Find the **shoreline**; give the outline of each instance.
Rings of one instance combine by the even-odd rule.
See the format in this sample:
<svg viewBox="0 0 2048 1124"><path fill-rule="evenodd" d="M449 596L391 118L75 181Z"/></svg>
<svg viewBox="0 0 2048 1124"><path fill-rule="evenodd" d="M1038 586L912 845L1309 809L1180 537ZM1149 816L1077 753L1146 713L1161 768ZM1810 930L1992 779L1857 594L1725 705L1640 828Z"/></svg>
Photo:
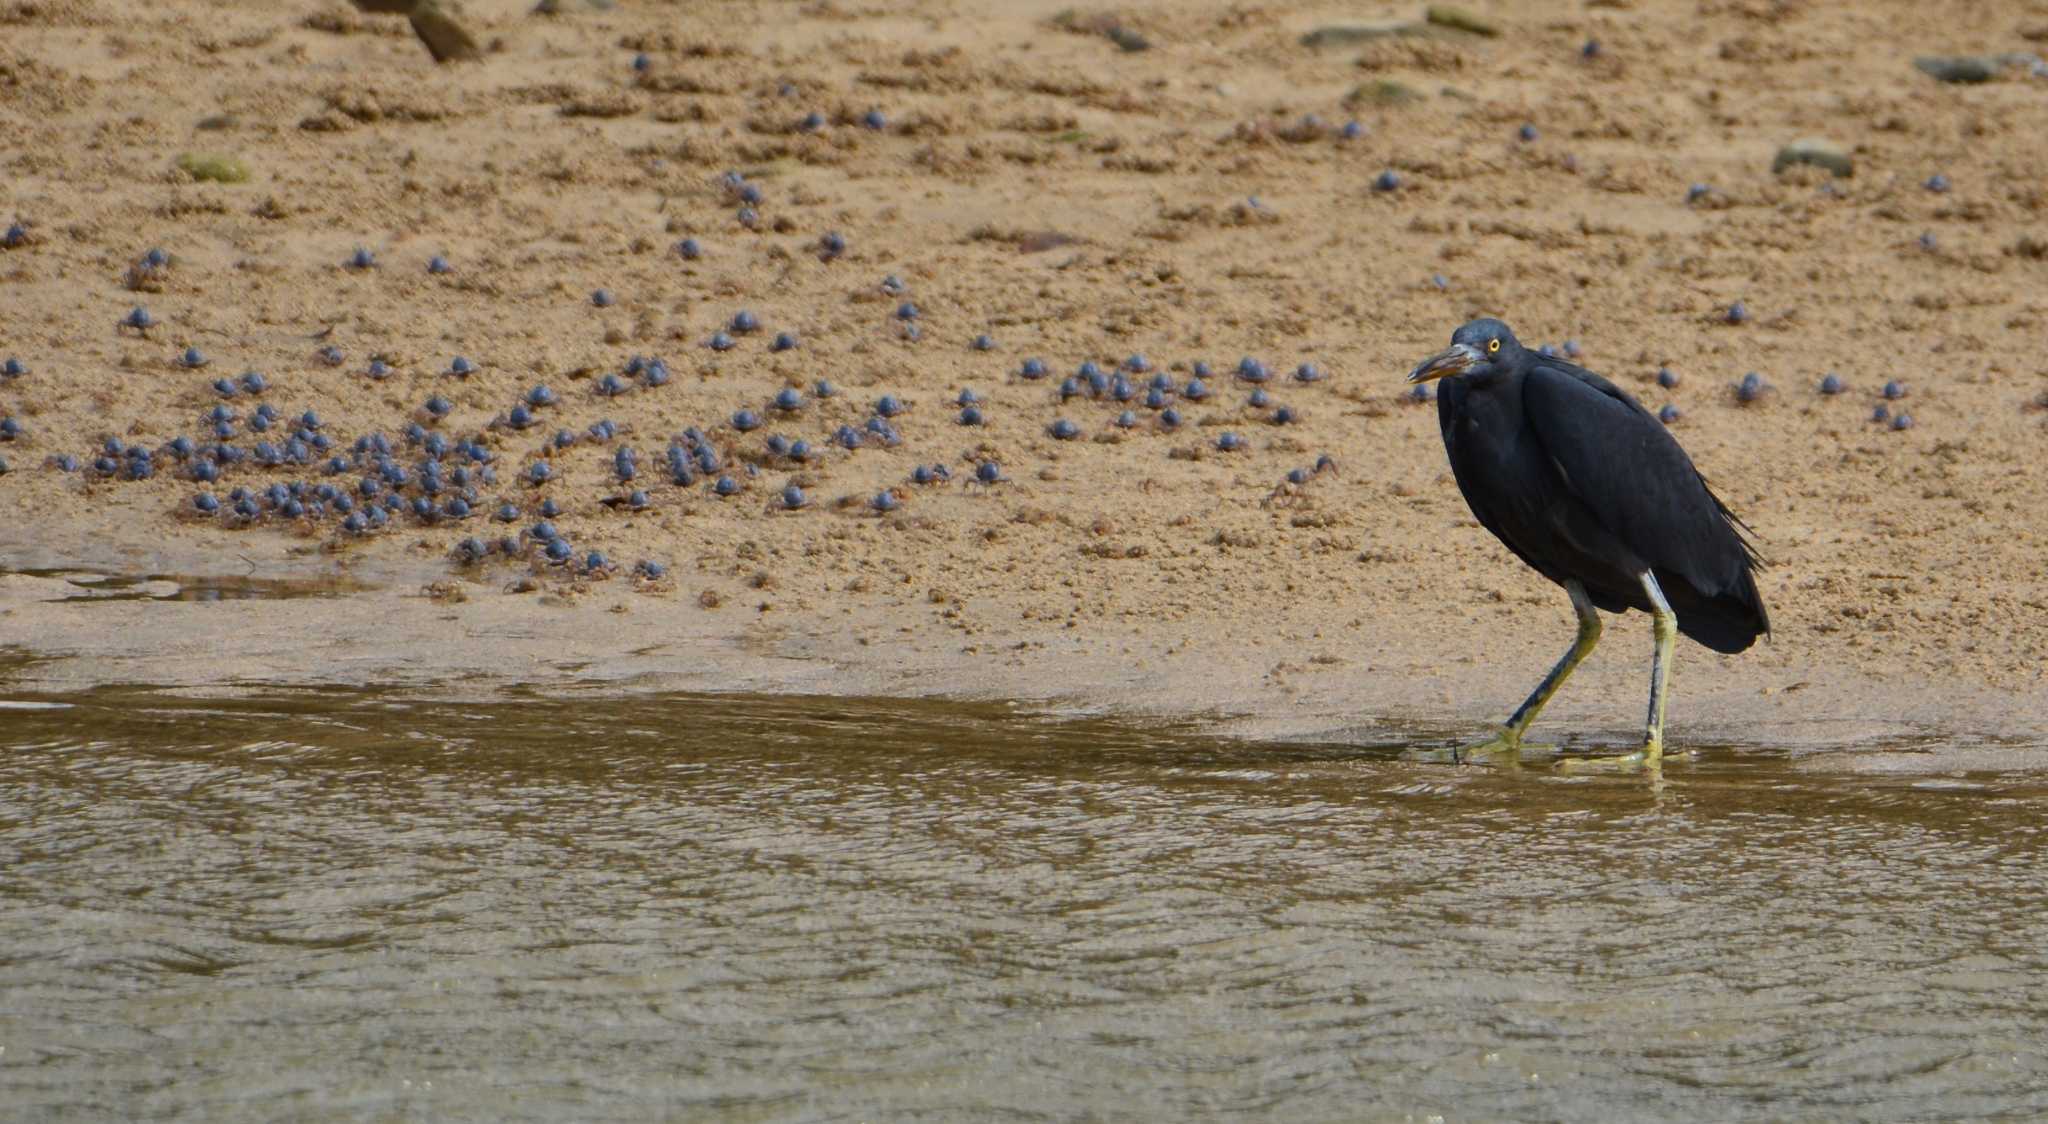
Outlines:
<svg viewBox="0 0 2048 1124"><path fill-rule="evenodd" d="M1451 628L1430 642L1329 638L1312 650L1228 641L1195 628L1156 628L1103 645L1061 629L1009 632L998 646L904 622L886 610L820 612L779 591L760 605L704 608L674 586L650 587L623 576L596 582L539 577L532 590L512 591L525 575L508 568L452 578L437 566L339 565L331 558L258 557L234 574L200 574L201 558L158 553L151 573L256 585L215 600L179 600L176 579L95 597L93 574L119 579L118 567L44 550L0 552L0 646L22 654L0 690L42 696L116 685L205 694L348 687L392 688L426 698L601 697L655 693L797 694L1012 703L1039 712L1185 724L1206 734L1257 740L1444 746L1478 734L1516 702L1549 657L1546 641L1569 641L1568 604L1530 610L1511 657L1488 661L1475 634ZM1915 772L2048 768L2048 687L2029 695L1961 683L1899 684L1853 670L1832 676L1765 643L1742 658L1679 648L1671 745L1735 745L1820 755L1839 767ZM1610 620L1602 645L1531 733L1576 749L1624 742L1634 733L1648 646L1648 619ZM25 570L89 575L75 580Z"/></svg>

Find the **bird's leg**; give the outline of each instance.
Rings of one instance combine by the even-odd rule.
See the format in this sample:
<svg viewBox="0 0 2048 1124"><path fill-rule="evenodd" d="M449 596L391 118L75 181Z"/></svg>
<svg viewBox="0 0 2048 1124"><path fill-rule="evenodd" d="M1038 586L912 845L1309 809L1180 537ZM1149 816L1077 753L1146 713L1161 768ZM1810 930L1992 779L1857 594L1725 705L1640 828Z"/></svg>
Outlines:
<svg viewBox="0 0 2048 1124"><path fill-rule="evenodd" d="M1669 669L1677 632L1676 618L1651 572L1644 571L1641 581L1652 605L1654 645L1650 692L1644 740L1641 746L1631 753L1617 756L1587 759L1576 764L1657 768L1663 755L1663 730Z"/></svg>
<svg viewBox="0 0 2048 1124"><path fill-rule="evenodd" d="M1522 739L1526 731L1571 673L1593 650L1601 634L1602 626L1598 613L1583 585L1574 579L1564 583L1578 618L1578 630L1572 645L1493 737L1462 747L1456 752L1455 760L1484 755L1519 754L1523 748Z"/></svg>

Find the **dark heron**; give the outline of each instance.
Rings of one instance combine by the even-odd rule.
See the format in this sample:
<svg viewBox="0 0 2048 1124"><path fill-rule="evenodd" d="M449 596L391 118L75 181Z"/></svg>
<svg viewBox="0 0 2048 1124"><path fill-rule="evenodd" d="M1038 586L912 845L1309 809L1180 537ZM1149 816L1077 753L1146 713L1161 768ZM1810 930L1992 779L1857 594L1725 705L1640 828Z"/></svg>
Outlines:
<svg viewBox="0 0 2048 1124"><path fill-rule="evenodd" d="M1717 652L1739 654L1770 630L1766 609L1753 578L1762 561L1743 533L1748 529L1714 494L1667 428L1630 395L1602 377L1562 359L1525 350L1504 322L1481 318L1454 331L1451 347L1419 364L1407 378L1411 384L1443 379L1438 395L1440 426L1454 476L1475 517L1522 561L1567 591L1578 616L1578 634L1571 647L1494 736L1467 748L1473 752L1517 753L1527 727L1600 638L1600 611L1640 610L1652 614L1655 643L1646 729L1641 747L1613 762L1653 764L1661 758L1666 682L1675 635L1681 633Z"/></svg>

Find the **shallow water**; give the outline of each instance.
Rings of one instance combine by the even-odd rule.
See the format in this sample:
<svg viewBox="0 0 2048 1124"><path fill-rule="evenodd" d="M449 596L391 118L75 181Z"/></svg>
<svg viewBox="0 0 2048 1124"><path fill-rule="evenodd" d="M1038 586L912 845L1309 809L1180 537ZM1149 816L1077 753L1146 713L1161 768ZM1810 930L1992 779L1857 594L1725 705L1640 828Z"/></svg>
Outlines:
<svg viewBox="0 0 2048 1124"><path fill-rule="evenodd" d="M2048 784L2028 773L1852 775L1760 748L1710 750L1651 779L1414 765L1393 746L1251 744L972 706L725 697L447 703L335 691L222 701L103 690L58 709L0 708L0 1103L26 1118L783 1119L1186 1119L1237 1111L1290 1119L1636 1119L2037 1117L2048 1110L2048 868L2042 863Z"/></svg>

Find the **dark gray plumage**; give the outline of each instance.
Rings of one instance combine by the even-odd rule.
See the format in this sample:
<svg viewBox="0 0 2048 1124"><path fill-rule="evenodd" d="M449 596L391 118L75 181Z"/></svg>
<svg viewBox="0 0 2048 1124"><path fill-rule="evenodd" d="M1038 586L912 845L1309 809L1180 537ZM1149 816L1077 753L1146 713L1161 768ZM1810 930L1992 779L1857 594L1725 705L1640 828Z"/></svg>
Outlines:
<svg viewBox="0 0 2048 1124"><path fill-rule="evenodd" d="M1746 528L1713 493L1666 426L1617 385L1570 362L1528 351L1498 319L1468 322L1454 333L1452 347L1417 366L1409 381L1443 380L1437 399L1442 435L1457 484L1479 522L1536 571L1572 592L1581 617L1581 640L1510 721L1500 743L1512 749L1530 720L1596 640L1600 622L1580 600L1613 613L1635 608L1659 618L1660 630L1645 756L1653 760L1661 750L1663 683L1668 645L1661 631L1663 614L1674 616L1677 631L1718 652L1740 653L1769 631L1768 615L1754 578L1761 561L1743 533Z"/></svg>

